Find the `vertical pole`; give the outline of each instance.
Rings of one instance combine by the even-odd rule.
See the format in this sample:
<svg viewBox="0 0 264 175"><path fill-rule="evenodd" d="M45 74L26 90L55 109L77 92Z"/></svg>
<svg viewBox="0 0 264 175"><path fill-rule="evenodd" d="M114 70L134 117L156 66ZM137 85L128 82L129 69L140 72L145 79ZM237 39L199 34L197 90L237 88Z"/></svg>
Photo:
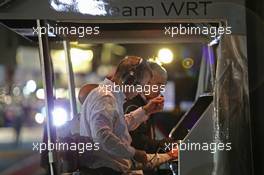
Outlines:
<svg viewBox="0 0 264 175"><path fill-rule="evenodd" d="M215 70L216 72L215 68L216 64L214 63L216 62L215 57L213 51L213 47L215 46L209 46L208 44L207 49L209 59L209 63L210 67L211 76L210 78L212 79L210 79L212 87L214 87L215 79Z"/></svg>
<svg viewBox="0 0 264 175"><path fill-rule="evenodd" d="M77 114L76 98L75 91L75 85L73 69L71 60L70 47L69 42L65 40L64 39L63 43L65 55L66 63L66 69L68 77L68 88L70 101L71 113L71 119L73 119Z"/></svg>
<svg viewBox="0 0 264 175"><path fill-rule="evenodd" d="M52 112L54 105L53 89L52 68L51 58L49 53L48 34L49 33L41 33L40 30L41 27L46 27L46 25L45 21L41 20L37 20L38 34L39 47L40 57L41 68L43 81L43 87L45 92L45 96L46 116L46 120L47 140L46 147L48 148L48 145L55 142L56 136L55 128L52 127ZM55 174L54 167L54 152L50 149L48 149L48 157L49 164L50 170L50 174L53 175Z"/></svg>

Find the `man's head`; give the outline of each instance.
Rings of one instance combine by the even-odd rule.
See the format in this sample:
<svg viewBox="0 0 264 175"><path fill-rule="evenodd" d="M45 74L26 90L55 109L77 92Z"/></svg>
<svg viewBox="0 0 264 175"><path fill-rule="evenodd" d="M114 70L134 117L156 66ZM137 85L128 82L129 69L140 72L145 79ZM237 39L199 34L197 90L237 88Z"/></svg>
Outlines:
<svg viewBox="0 0 264 175"><path fill-rule="evenodd" d="M152 72L148 62L142 58L135 56L127 56L120 62L116 69L116 71L113 77L112 78L113 81L119 85L126 86L138 86L136 85L144 86L149 82L152 77ZM129 100L139 94L137 93L139 92L134 91L124 91L124 93Z"/></svg>
<svg viewBox="0 0 264 175"><path fill-rule="evenodd" d="M149 85L152 86L151 91L146 94L145 95L147 99L152 99L160 95L163 86L163 90L166 84L168 76L167 73L166 69L160 65L155 62L150 62L149 64L152 71L152 77L150 81L149 80ZM160 88L156 89L158 88L153 88L153 86L156 86Z"/></svg>

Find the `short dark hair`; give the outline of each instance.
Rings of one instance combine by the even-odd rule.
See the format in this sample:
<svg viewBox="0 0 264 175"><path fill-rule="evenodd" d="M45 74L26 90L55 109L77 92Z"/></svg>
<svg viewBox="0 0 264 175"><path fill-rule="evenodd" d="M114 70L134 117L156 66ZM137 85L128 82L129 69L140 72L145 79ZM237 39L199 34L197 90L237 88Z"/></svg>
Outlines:
<svg viewBox="0 0 264 175"><path fill-rule="evenodd" d="M148 73L152 78L152 71L149 64L147 60L142 61L143 58L136 56L126 56L125 58L121 60L117 67L115 74L119 79L123 79L121 78L126 74L128 74L131 70L135 69L135 76L138 82L141 82L143 79L145 74ZM141 64L140 65L140 66L137 65Z"/></svg>

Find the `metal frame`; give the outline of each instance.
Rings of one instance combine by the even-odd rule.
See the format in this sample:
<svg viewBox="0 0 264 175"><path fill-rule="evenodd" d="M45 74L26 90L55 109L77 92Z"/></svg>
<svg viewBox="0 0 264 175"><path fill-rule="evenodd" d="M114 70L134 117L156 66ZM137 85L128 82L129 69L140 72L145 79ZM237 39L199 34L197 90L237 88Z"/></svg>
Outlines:
<svg viewBox="0 0 264 175"><path fill-rule="evenodd" d="M39 46L40 58L41 68L43 80L43 85L45 93L45 102L47 118L46 119L47 142L47 144L56 142L56 129L53 124L52 117L52 112L54 108L54 80L52 62L51 58L48 38L48 34L41 34L39 31L38 36ZM75 117L77 113L77 106L76 101L75 88L74 75L72 65L70 51L70 46L68 41L64 39L63 44L65 55L66 69L68 76L68 85L70 101L71 120ZM55 166L56 160L56 151L48 150L48 157L50 172L51 175L59 174L56 165ZM41 20L37 20L37 26L38 28L46 26L46 21Z"/></svg>
<svg viewBox="0 0 264 175"><path fill-rule="evenodd" d="M43 80L43 86L45 94L46 99L45 97L46 115L46 122L47 140L47 144L52 143L54 143L56 139L56 131L53 127L52 115L52 111L54 107L54 103L53 84L52 65L51 58L49 53L48 34L41 34L39 31L38 36L39 43L40 61ZM51 175L56 175L55 171L56 167L54 165L55 161L54 156L55 156L55 152L51 150L48 150L48 157L50 172ZM45 26L46 22L42 20L37 20L37 25L38 27Z"/></svg>
<svg viewBox="0 0 264 175"><path fill-rule="evenodd" d="M70 45L68 41L66 40L64 40L63 43L65 55L66 65L66 69L68 76L68 89L70 101L70 103L71 119L72 119L76 116L78 112L77 111L77 105L76 100L75 87L74 74L72 64L70 50Z"/></svg>

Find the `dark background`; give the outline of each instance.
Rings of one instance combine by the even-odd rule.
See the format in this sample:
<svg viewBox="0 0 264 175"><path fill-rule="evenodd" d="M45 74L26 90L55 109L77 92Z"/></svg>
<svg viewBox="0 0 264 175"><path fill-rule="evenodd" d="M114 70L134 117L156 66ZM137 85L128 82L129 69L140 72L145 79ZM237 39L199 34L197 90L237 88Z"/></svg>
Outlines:
<svg viewBox="0 0 264 175"><path fill-rule="evenodd" d="M264 175L264 140L263 142L264 136L264 114L263 116L264 110L263 106L264 94L264 52L262 47L264 46L264 33L263 35L264 27L264 0L246 0L247 14L247 35L248 57L249 76L250 92L250 101L252 128L253 153L254 167L254 174L260 175Z"/></svg>

